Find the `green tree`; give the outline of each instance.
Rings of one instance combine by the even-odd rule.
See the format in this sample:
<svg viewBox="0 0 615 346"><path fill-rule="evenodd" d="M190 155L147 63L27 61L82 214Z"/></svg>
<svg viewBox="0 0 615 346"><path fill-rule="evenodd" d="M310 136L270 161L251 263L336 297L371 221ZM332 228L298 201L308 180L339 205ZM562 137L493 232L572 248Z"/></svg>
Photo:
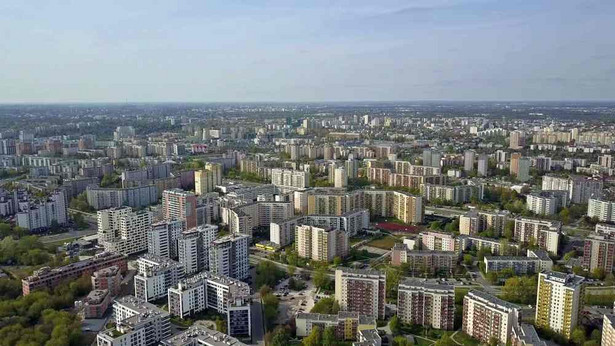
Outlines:
<svg viewBox="0 0 615 346"><path fill-rule="evenodd" d="M311 333L303 339L302 344L304 346L320 346L322 342L322 331L320 327L316 326L314 328L313 326Z"/></svg>
<svg viewBox="0 0 615 346"><path fill-rule="evenodd" d="M498 282L498 275L496 272L492 271L491 271L486 274L486 279L492 284L497 284Z"/></svg>
<svg viewBox="0 0 615 346"><path fill-rule="evenodd" d="M514 233L515 222L513 221L507 221L504 228L504 232L503 235L506 239L511 240L513 239Z"/></svg>
<svg viewBox="0 0 615 346"><path fill-rule="evenodd" d="M334 298L330 297L326 297L321 299L315 303L310 312L312 313L331 314L337 314L340 309L339 304Z"/></svg>
<svg viewBox="0 0 615 346"><path fill-rule="evenodd" d="M561 222L565 224L569 224L570 222L570 210L567 208L563 208L559 213L559 218Z"/></svg>
<svg viewBox="0 0 615 346"><path fill-rule="evenodd" d="M472 265L473 261L473 257L469 254L465 254L463 257L463 263L466 265Z"/></svg>
<svg viewBox="0 0 615 346"><path fill-rule="evenodd" d="M602 339L602 332L599 330L601 329L595 329L591 332L590 339L599 343Z"/></svg>
<svg viewBox="0 0 615 346"><path fill-rule="evenodd" d="M285 327L281 326L277 326L274 330L271 338L270 345L273 346L287 346L289 343L291 338L290 331Z"/></svg>
<svg viewBox="0 0 615 346"><path fill-rule="evenodd" d="M287 272L289 276L290 277L294 276L294 275L296 271L296 267L292 265L289 265L287 268Z"/></svg>
<svg viewBox="0 0 615 346"><path fill-rule="evenodd" d="M276 318L278 314L279 299L274 295L268 292L265 296L261 296L261 300L263 305L265 320L266 320L267 328L270 329L274 325Z"/></svg>
<svg viewBox="0 0 615 346"><path fill-rule="evenodd" d="M573 329L571 336L571 340L576 344L579 345L583 345L586 340L586 334L584 328L580 326L578 326Z"/></svg>
<svg viewBox="0 0 615 346"><path fill-rule="evenodd" d="M402 336L398 336L393 339L393 346L411 346L412 344L406 337Z"/></svg>
<svg viewBox="0 0 615 346"><path fill-rule="evenodd" d="M323 333L322 342L323 346L333 346L337 345L337 341L335 333L335 327L329 326L331 327L326 327Z"/></svg>
<svg viewBox="0 0 615 346"><path fill-rule="evenodd" d="M218 331L226 334L227 332L227 324L225 320L220 318L221 317L216 317L215 323L216 327L217 332Z"/></svg>
<svg viewBox="0 0 615 346"><path fill-rule="evenodd" d="M325 266L321 266L315 271L312 279L315 286L321 289L326 290L330 288L331 282L331 281L328 276L327 270Z"/></svg>
<svg viewBox="0 0 615 346"><path fill-rule="evenodd" d="M435 342L434 346L457 346L457 344L452 340L448 334L444 334L440 339Z"/></svg>
<svg viewBox="0 0 615 346"><path fill-rule="evenodd" d="M389 323L389 326L391 331L394 336L402 334L401 333L401 327L399 319L397 315L394 315L391 319Z"/></svg>
<svg viewBox="0 0 615 346"><path fill-rule="evenodd" d="M336 267L340 266L342 263L342 258L338 256L337 256L335 257L334 257L333 261L333 265Z"/></svg>

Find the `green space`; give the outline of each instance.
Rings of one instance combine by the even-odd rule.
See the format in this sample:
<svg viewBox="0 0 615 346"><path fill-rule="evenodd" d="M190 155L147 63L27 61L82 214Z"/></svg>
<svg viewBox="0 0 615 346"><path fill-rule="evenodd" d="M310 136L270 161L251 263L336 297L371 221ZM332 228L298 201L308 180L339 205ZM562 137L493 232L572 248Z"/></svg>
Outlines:
<svg viewBox="0 0 615 346"><path fill-rule="evenodd" d="M401 242L399 238L391 235L386 235L386 236L372 240L365 245L387 250L390 250L396 243L400 243Z"/></svg>
<svg viewBox="0 0 615 346"><path fill-rule="evenodd" d="M470 345L478 346L481 343L477 340L471 337L462 331L460 331L452 338L456 341L460 343L465 346Z"/></svg>

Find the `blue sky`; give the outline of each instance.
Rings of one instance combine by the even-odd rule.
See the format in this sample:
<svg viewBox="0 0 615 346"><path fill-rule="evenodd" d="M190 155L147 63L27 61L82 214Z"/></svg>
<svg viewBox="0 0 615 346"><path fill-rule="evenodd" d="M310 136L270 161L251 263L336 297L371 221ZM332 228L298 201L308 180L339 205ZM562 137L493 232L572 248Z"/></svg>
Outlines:
<svg viewBox="0 0 615 346"><path fill-rule="evenodd" d="M0 5L0 102L42 102L275 101L460 100L615 100L615 0L572 0L456 0L236 1L165 1L147 0L99 1L87 0L73 1L1 0Z"/></svg>

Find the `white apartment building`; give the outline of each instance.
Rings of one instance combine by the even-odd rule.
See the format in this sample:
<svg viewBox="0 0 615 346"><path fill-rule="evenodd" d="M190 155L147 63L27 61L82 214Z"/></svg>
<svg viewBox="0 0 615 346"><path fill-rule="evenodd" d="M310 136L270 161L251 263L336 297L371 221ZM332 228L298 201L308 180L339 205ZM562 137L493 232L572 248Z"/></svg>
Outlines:
<svg viewBox="0 0 615 346"><path fill-rule="evenodd" d="M553 215L557 213L559 209L568 206L568 195L567 191L551 190L549 191L542 191L538 193L534 193L527 195L526 202L526 208L536 214L541 215Z"/></svg>
<svg viewBox="0 0 615 346"><path fill-rule="evenodd" d="M184 276L184 270L181 264L166 257L164 257L147 254L137 259L137 273L134 278L135 297L148 301L153 301L167 296L167 289L177 284Z"/></svg>
<svg viewBox="0 0 615 346"><path fill-rule="evenodd" d="M591 218L596 218L602 222L615 222L615 201L609 200L602 198L597 197L589 198L588 204L588 208L587 215Z"/></svg>
<svg viewBox="0 0 615 346"><path fill-rule="evenodd" d="M297 250L298 256L311 259L315 261L321 261L330 262L337 256L342 258L346 256L348 252L348 236L344 231L337 229L327 229L306 225L296 226L295 237L295 249Z"/></svg>
<svg viewBox="0 0 615 346"><path fill-rule="evenodd" d="M277 186L283 189L301 189L311 186L309 181L310 177L309 172L297 170L279 169L271 169L271 176L272 184Z"/></svg>
<svg viewBox="0 0 615 346"><path fill-rule="evenodd" d="M560 233L561 233L561 222L557 221L546 220L530 218L519 217L515 219L515 225L513 237L517 242L524 243L530 243L534 242L540 248L548 251L557 254L558 250Z"/></svg>
<svg viewBox="0 0 615 346"><path fill-rule="evenodd" d="M166 257L166 258L177 259L179 255L177 243L180 235L185 229L185 222L182 220L169 220L165 221L159 222L153 224L151 229L147 235L148 253L152 255Z"/></svg>
<svg viewBox="0 0 615 346"><path fill-rule="evenodd" d="M449 233L428 231L419 233L421 248L422 250L443 251L455 251L455 239L453 235Z"/></svg>
<svg viewBox="0 0 615 346"><path fill-rule="evenodd" d="M106 251L129 255L147 250L148 246L148 232L150 232L152 225L152 213L148 211L141 211L135 212L129 207L122 207L103 210L97 212L98 226L98 242L103 246Z"/></svg>
<svg viewBox="0 0 615 346"><path fill-rule="evenodd" d="M231 234L213 241L209 250L209 270L214 274L221 276L226 276L237 279L242 280L249 277L249 257L248 250L250 237L240 234Z"/></svg>
<svg viewBox="0 0 615 346"><path fill-rule="evenodd" d="M348 176L345 168L343 167L337 167L339 168L335 168L334 175L334 187L337 188L346 188L348 184Z"/></svg>
<svg viewBox="0 0 615 346"><path fill-rule="evenodd" d="M113 318L116 324L115 328L103 330L97 334L97 346L155 346L162 340L171 336L171 330L169 313L148 302L133 296L125 296L115 300L113 307Z"/></svg>
<svg viewBox="0 0 615 346"><path fill-rule="evenodd" d="M204 271L192 277L180 281L175 286L168 289L168 304L170 314L185 318L206 309L212 309L227 316L228 331L229 335L251 335L251 321L250 310L251 298L249 285L241 281L229 277L216 275L210 272Z"/></svg>
<svg viewBox="0 0 615 346"><path fill-rule="evenodd" d="M47 200L37 203L27 203L16 215L17 225L30 231L33 231L50 228L54 222L60 225L66 225L68 221L67 202L64 190L57 190Z"/></svg>
<svg viewBox="0 0 615 346"><path fill-rule="evenodd" d="M177 242L178 244L178 256L179 262L183 265L185 274L190 275L200 272L209 268L209 254L210 248L218 233L218 226L214 225L204 225L185 231L180 234Z"/></svg>

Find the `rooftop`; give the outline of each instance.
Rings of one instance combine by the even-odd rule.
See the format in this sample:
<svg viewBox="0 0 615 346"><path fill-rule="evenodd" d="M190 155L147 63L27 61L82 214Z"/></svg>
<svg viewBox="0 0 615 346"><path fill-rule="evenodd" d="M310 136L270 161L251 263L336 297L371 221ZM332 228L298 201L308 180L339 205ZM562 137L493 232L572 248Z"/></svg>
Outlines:
<svg viewBox="0 0 615 346"><path fill-rule="evenodd" d="M161 345L172 346L186 346L198 344L200 345L221 346L237 346L246 345L237 339L228 335L222 333L205 327L201 325L193 325L187 330L168 339L161 341Z"/></svg>

